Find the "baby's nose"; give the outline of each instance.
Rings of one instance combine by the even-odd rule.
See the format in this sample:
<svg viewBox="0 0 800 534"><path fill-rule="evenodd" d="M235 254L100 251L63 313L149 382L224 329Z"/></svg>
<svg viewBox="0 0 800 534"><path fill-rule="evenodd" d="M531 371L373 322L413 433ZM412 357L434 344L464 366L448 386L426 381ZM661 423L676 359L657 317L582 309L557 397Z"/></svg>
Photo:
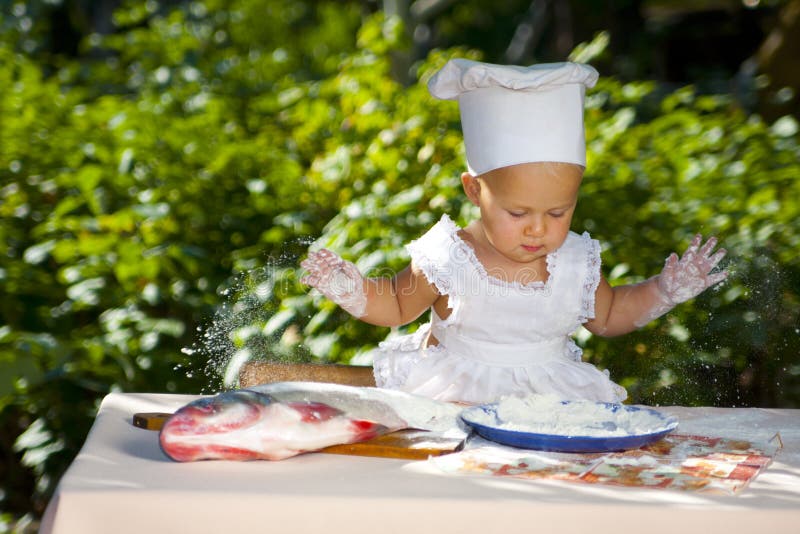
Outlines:
<svg viewBox="0 0 800 534"><path fill-rule="evenodd" d="M546 232L546 225L543 219L539 218L532 218L528 223L525 228L525 234L531 236L543 236Z"/></svg>

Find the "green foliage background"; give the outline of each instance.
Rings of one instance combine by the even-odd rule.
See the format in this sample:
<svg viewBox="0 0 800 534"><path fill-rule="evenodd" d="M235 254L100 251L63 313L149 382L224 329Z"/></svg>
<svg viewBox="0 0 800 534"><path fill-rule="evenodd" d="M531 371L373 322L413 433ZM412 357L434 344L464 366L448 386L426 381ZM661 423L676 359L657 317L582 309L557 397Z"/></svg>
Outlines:
<svg viewBox="0 0 800 534"><path fill-rule="evenodd" d="M15 31L7 26L0 47L0 395L0 526L27 510L39 515L59 478L80 447L102 397L110 391L205 392L235 385L235 371L247 357L359 363L390 331L359 323L298 283L298 263L311 243L335 249L371 275L390 274L408 262L402 245L421 234L446 211L462 224L475 214L462 197L458 178L464 166L457 105L433 100L424 88L427 78L451 56L481 58L478 50L437 50L416 66L417 82L404 87L391 76L395 55L406 47L401 23L378 15L363 19L357 3L205 0L157 14L147 10L155 3L129 2L116 13L117 34L87 39L80 61L32 58L18 50ZM589 231L603 243L604 272L615 285L655 275L669 252L684 249L695 232L718 235L728 250L731 280L638 332L614 340L578 334L587 358L628 388L632 403L790 407L800 406L800 150L797 121L789 116L770 124L743 112L725 96L698 95L691 86L667 93L649 81L625 83L602 77L587 101L588 168L573 229ZM573 52L574 59L589 60L603 52L604 34Z"/></svg>

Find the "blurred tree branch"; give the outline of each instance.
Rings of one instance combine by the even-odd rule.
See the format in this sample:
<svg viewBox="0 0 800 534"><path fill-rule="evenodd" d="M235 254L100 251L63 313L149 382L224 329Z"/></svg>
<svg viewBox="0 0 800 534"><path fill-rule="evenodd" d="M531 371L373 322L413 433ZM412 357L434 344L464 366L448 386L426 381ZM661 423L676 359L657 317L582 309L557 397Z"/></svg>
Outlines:
<svg viewBox="0 0 800 534"><path fill-rule="evenodd" d="M758 66L758 72L766 76L768 82L762 90L762 114L770 120L789 114L800 117L800 50L800 0L790 0L779 12L776 24L763 42L756 55Z"/></svg>

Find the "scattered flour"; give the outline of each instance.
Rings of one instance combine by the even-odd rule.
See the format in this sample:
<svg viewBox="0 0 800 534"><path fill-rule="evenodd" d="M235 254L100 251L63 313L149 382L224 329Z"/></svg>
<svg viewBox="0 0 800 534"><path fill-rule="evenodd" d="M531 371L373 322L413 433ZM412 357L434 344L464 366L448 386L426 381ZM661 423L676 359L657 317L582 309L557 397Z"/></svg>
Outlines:
<svg viewBox="0 0 800 534"><path fill-rule="evenodd" d="M606 437L645 435L673 428L677 425L676 419L669 417L662 417L650 410L624 405L609 405L586 400L563 401L554 395L532 395L524 397L510 396L502 398L496 407L495 413L476 408L469 410L468 420L490 427L530 433L565 436Z"/></svg>

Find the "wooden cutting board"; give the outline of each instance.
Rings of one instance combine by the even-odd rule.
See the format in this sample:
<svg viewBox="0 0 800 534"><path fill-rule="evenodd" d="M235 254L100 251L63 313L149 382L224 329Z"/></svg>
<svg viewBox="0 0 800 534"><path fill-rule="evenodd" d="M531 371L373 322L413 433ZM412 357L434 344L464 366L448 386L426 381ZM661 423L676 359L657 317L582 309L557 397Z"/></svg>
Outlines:
<svg viewBox="0 0 800 534"><path fill-rule="evenodd" d="M463 448L465 437L455 438L436 432L412 429L407 429L383 435L368 441L350 444L335 445L321 450L322 453L350 455L423 460L431 456L438 456L455 452Z"/></svg>
<svg viewBox="0 0 800 534"><path fill-rule="evenodd" d="M371 440L357 443L336 445L323 449L317 452L334 454L420 460L426 459L430 456L438 456L458 451L463 447L465 438L447 436L443 433L412 429L406 429L377 437ZM160 430L166 420L171 414L158 412L134 413L132 425L148 430Z"/></svg>

